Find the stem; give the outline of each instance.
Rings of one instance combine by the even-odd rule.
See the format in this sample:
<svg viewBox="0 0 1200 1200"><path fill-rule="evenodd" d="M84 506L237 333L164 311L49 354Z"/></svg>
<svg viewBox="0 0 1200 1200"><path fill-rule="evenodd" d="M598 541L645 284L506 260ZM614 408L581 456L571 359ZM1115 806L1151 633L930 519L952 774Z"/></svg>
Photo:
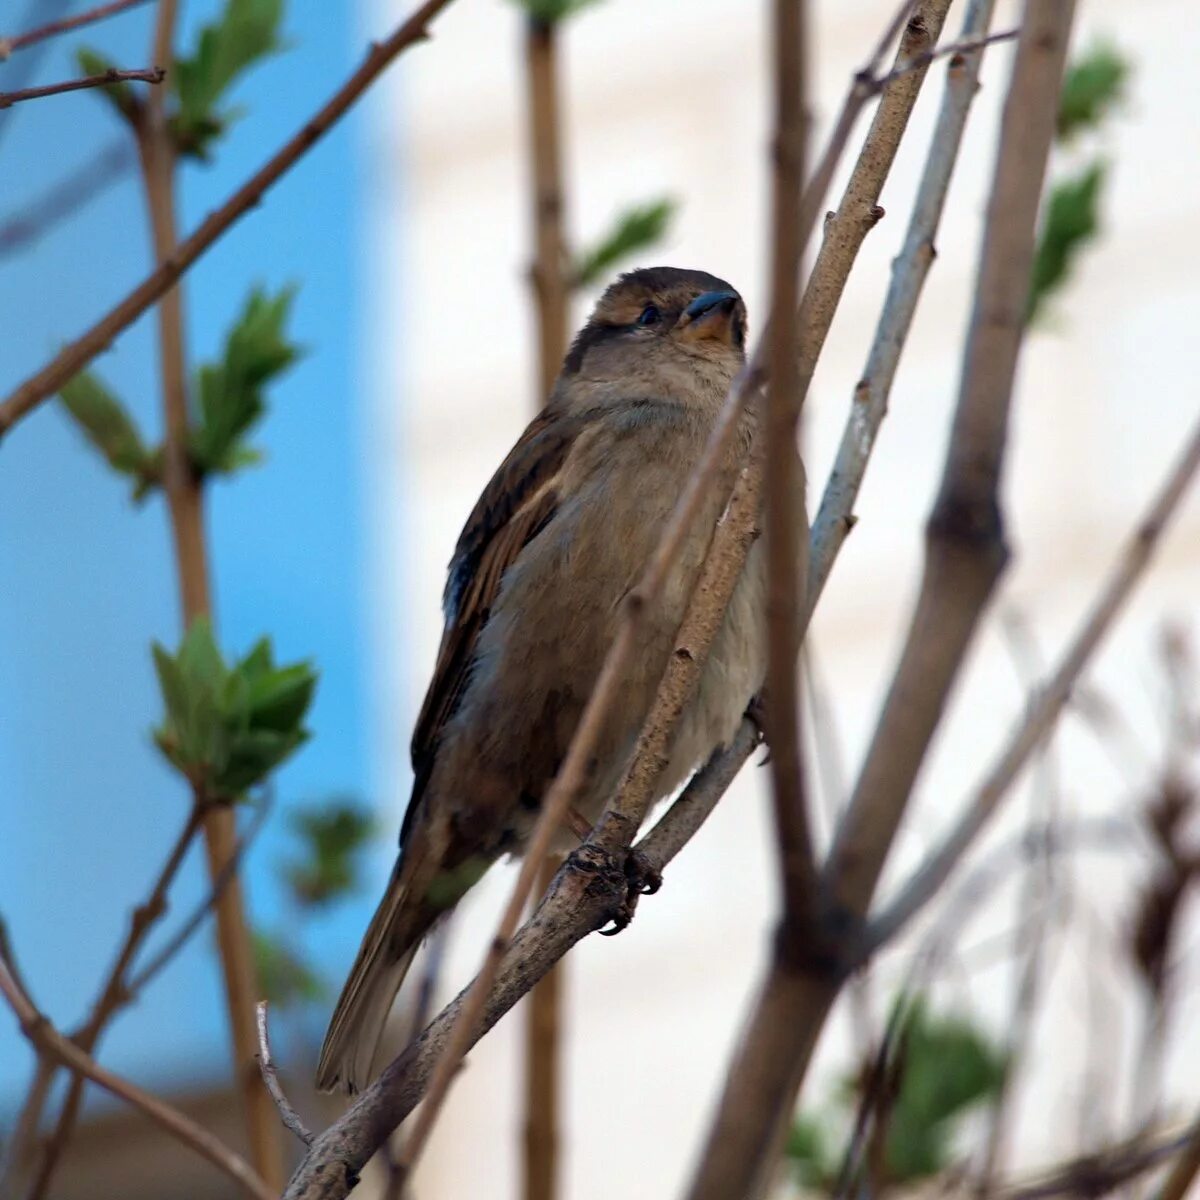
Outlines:
<svg viewBox="0 0 1200 1200"><path fill-rule="evenodd" d="M56 20L11 38L0 38L0 61L4 60L9 54L65 32L69 32L117 14L146 2L146 0L114 0L70 17Z"/></svg>
<svg viewBox="0 0 1200 1200"><path fill-rule="evenodd" d="M125 82L137 81L160 85L166 76L163 68L122 70L111 68L103 73L59 82L53 84L27 88L6 92L0 91L0 111L9 108L16 104L50 96Z"/></svg>

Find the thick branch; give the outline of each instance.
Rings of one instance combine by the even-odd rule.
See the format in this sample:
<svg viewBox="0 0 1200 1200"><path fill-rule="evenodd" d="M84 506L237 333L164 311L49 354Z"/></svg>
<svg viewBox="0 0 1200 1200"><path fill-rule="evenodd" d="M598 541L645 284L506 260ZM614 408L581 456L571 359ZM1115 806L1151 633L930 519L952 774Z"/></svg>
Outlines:
<svg viewBox="0 0 1200 1200"><path fill-rule="evenodd" d="M52 84L6 92L0 91L0 111L19 103L55 95L125 82L145 82L151 84L161 84L165 77L165 71L159 67L154 68L125 70L113 68L99 74L62 81Z"/></svg>
<svg viewBox="0 0 1200 1200"><path fill-rule="evenodd" d="M848 810L836 836L826 875L837 907L859 918L867 909L915 779L977 625L1007 558L997 500L1012 388L1022 336L1039 198L1054 128L1067 42L1074 12L1074 0L1028 0L1007 96L962 376L942 483L928 526L925 570L919 597L902 655Z"/></svg>
<svg viewBox="0 0 1200 1200"><path fill-rule="evenodd" d="M1033 700L954 828L886 908L869 923L865 949L868 954L895 936L940 889L1003 799L1030 757L1058 719L1078 679L1146 569L1166 527L1179 506L1200 467L1200 423L1197 423L1176 464L1122 552L1087 616L1053 674L1037 690Z"/></svg>
<svg viewBox="0 0 1200 1200"><path fill-rule="evenodd" d="M55 393L151 305L161 298L178 280L239 218L259 204L263 196L353 105L392 61L404 50L427 37L427 25L448 4L450 0L427 0L384 41L373 44L363 63L316 114L188 237L181 242L174 254L81 336L66 346L48 364L17 387L0 404L0 439L24 416Z"/></svg>
<svg viewBox="0 0 1200 1200"><path fill-rule="evenodd" d="M247 1194L259 1200L273 1200L275 1195L244 1160L207 1131L176 1109L121 1077L106 1070L55 1029L36 1008L16 982L6 961L0 961L0 992L19 1019L21 1031L40 1054L51 1056L78 1074L85 1076L118 1098L133 1106L237 1182Z"/></svg>

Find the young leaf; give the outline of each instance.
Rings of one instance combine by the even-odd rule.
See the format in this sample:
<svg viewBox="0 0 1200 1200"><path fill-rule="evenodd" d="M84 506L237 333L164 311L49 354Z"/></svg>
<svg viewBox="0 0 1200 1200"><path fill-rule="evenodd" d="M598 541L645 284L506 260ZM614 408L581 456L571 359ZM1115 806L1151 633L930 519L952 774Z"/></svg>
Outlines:
<svg viewBox="0 0 1200 1200"><path fill-rule="evenodd" d="M218 108L218 102L239 76L258 60L282 48L280 28L283 12L283 0L227 0L225 8L214 23L202 27L192 56L178 56L170 79L178 100L177 110L172 119L172 130L181 153L207 160L212 142L224 133L238 114L235 110Z"/></svg>
<svg viewBox="0 0 1200 1200"><path fill-rule="evenodd" d="M648 248L663 237L677 207L676 203L667 197L629 209L618 218L610 232L592 248L580 255L573 272L573 281L576 287L585 287L606 276L616 262Z"/></svg>
<svg viewBox="0 0 1200 1200"><path fill-rule="evenodd" d="M227 337L222 361L199 368L196 390L199 410L191 435L190 448L194 464L201 473L230 473L259 459L258 453L243 440L266 411L265 386L290 366L300 354L299 348L286 337L285 328L296 289L288 287L272 297L255 288Z"/></svg>
<svg viewBox="0 0 1200 1200"><path fill-rule="evenodd" d="M1046 203L1034 259L1027 316L1031 323L1040 312L1045 301L1064 284L1079 253L1098 231L1098 201L1106 173L1105 163L1095 162L1081 173L1056 183Z"/></svg>
<svg viewBox="0 0 1200 1200"><path fill-rule="evenodd" d="M1092 50L1087 56L1070 65L1062 86L1057 123L1057 136L1065 142L1082 130L1096 127L1122 98L1130 66L1113 47L1101 45Z"/></svg>
<svg viewBox="0 0 1200 1200"><path fill-rule="evenodd" d="M85 437L103 456L113 469L134 480L133 498L139 502L159 480L161 465L159 453L150 451L143 442L135 423L123 405L91 371L82 371L62 386L59 397Z"/></svg>
<svg viewBox="0 0 1200 1200"><path fill-rule="evenodd" d="M129 82L117 81L90 90L100 93L121 117L130 122L135 118L140 108L140 104ZM83 75L88 76L101 75L116 68L116 64L105 56L90 48L82 47L76 50L76 61Z"/></svg>
<svg viewBox="0 0 1200 1200"><path fill-rule="evenodd" d="M349 892L356 885L359 853L375 833L374 822L369 812L353 800L336 798L293 814L290 822L301 840L302 856L286 863L283 872L297 902L305 908L326 905Z"/></svg>
<svg viewBox="0 0 1200 1200"><path fill-rule="evenodd" d="M833 1182L834 1164L827 1145L824 1131L816 1119L806 1114L802 1114L794 1120L785 1144L784 1152L794 1168L798 1181L802 1187L813 1191L828 1190Z"/></svg>

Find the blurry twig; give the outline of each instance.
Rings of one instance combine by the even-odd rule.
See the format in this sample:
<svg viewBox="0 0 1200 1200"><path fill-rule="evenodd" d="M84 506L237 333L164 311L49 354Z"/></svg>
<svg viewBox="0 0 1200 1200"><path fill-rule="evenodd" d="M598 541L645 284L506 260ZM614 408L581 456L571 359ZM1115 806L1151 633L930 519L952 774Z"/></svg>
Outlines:
<svg viewBox="0 0 1200 1200"><path fill-rule="evenodd" d="M71 215L121 177L134 162L134 156L123 138L104 148L69 175L36 198L24 211L11 215L0 224L0 259L8 257L38 239L53 225Z"/></svg>
<svg viewBox="0 0 1200 1200"><path fill-rule="evenodd" d="M266 161L260 168L181 243L169 260L160 264L118 304L0 402L0 438L33 409L53 395L147 309L173 287L181 276L241 217L257 205L266 191L294 166L351 107L401 52L428 37L427 25L451 0L427 0L386 39L373 44L365 60L312 117Z"/></svg>
<svg viewBox="0 0 1200 1200"><path fill-rule="evenodd" d="M85 1077L137 1109L232 1178L249 1195L258 1200L274 1200L273 1194L245 1161L211 1134L176 1109L121 1077L103 1068L73 1042L58 1032L38 1010L13 975L7 957L0 957L0 993L18 1018L22 1032L39 1054L53 1057L77 1075Z"/></svg>
<svg viewBox="0 0 1200 1200"><path fill-rule="evenodd" d="M118 83L138 81L158 85L165 79L165 71L161 68L137 69L127 70L112 68L103 73L59 82L53 84L27 88L6 92L0 91L0 111L19 103L74 91L106 86Z"/></svg>
<svg viewBox="0 0 1200 1200"><path fill-rule="evenodd" d="M314 1138L284 1093L271 1052L268 1027L268 1003L260 1000L256 1006L256 1020L259 1049L257 1058L264 1083L274 1102L283 1123L305 1146L310 1146Z"/></svg>
<svg viewBox="0 0 1200 1200"><path fill-rule="evenodd" d="M18 35L10 37L0 37L0 62L12 53L43 41L51 37L83 27L147 2L147 0L113 0L71 17L52 21Z"/></svg>

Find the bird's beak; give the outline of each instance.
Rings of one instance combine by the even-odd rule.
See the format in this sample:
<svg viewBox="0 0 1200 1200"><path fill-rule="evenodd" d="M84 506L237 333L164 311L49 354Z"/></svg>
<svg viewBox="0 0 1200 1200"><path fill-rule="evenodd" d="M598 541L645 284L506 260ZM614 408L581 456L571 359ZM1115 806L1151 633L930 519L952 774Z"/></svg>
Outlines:
<svg viewBox="0 0 1200 1200"><path fill-rule="evenodd" d="M709 291L695 298L684 311L676 325L676 330L686 340L718 339L729 344L734 342L735 315L740 303L739 297L733 291Z"/></svg>

